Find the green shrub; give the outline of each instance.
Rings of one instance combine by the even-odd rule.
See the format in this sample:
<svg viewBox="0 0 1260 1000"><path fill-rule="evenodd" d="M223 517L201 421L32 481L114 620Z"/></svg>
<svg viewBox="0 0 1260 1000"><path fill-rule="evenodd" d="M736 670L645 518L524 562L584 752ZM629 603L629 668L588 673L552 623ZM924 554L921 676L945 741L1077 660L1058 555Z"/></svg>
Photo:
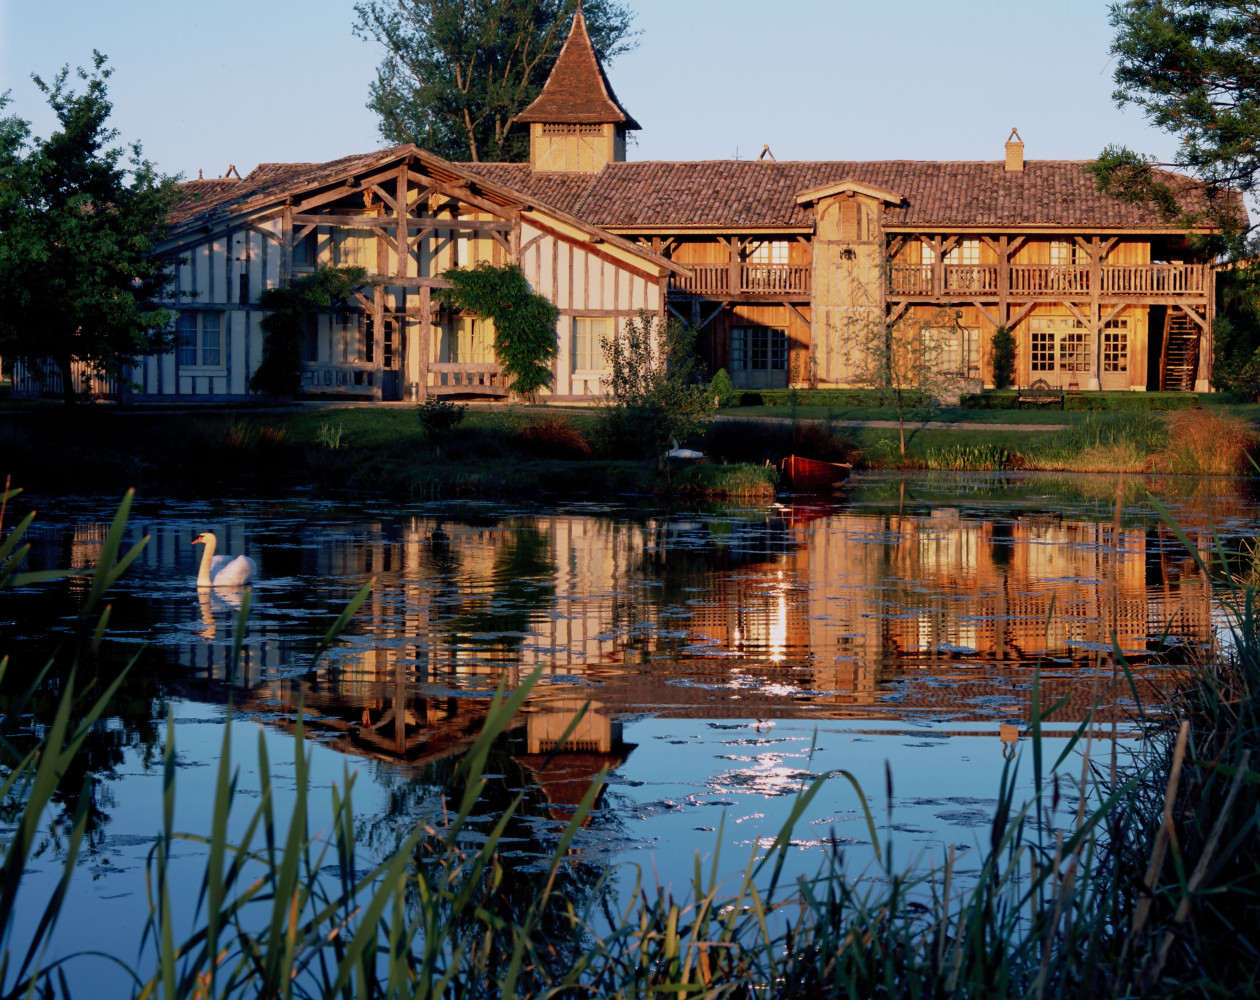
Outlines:
<svg viewBox="0 0 1260 1000"><path fill-rule="evenodd" d="M1008 388L1014 383L1015 377L1016 351L1017 347L1015 338L1009 329L1003 326L995 331L992 338L992 357L993 379L995 388L1000 390Z"/></svg>
<svg viewBox="0 0 1260 1000"><path fill-rule="evenodd" d="M429 438L436 439L445 436L464 419L467 406L444 400L439 397L429 396L417 409L419 420Z"/></svg>
<svg viewBox="0 0 1260 1000"><path fill-rule="evenodd" d="M1173 392L1094 391L1065 394L1063 409L1083 411L1109 411L1176 410L1197 408L1200 404L1197 396L1191 393ZM1018 394L1016 390L989 390L982 393L963 394L960 399L960 406L965 409L1014 409L1018 407Z"/></svg>
<svg viewBox="0 0 1260 1000"><path fill-rule="evenodd" d="M890 389L857 388L853 389L762 389L755 393L744 393L740 405L793 406L809 406L879 407L892 405L895 390ZM910 391L902 393L904 406L908 409L934 407L935 403L929 394L922 392Z"/></svg>
<svg viewBox="0 0 1260 1000"><path fill-rule="evenodd" d="M714 400L717 407L724 408L735 406L739 398L728 374L725 369L719 369L710 383L708 391L708 397Z"/></svg>

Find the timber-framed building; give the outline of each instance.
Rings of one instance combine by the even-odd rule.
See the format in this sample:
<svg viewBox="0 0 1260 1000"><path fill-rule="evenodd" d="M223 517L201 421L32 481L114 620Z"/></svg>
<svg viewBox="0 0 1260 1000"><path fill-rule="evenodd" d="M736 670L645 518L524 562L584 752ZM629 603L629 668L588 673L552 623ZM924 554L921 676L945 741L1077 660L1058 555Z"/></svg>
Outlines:
<svg viewBox="0 0 1260 1000"><path fill-rule="evenodd" d="M617 99L594 51L580 10L539 99L517 117L531 130L529 163L451 163L408 145L320 164L262 164L246 176L184 183L165 250L181 256L174 286L178 341L174 353L145 359L132 374L142 398L243 397L262 356L260 292L324 265L363 265L375 280L370 289L310 325L305 346L304 392L395 400L442 394L507 395L487 321L438 310L432 293L449 267L514 261L560 311L552 395L581 399L603 394L601 342L641 310L699 325L706 362L745 389L862 384L867 332L912 323L934 342L940 367L974 388L992 383L990 337L1002 325L1016 334L1018 384L1042 380L1065 389L1209 390L1215 293L1212 262L1196 256L1186 232L1148 208L1101 194L1086 162L1025 160L1023 140L1013 130L998 161L777 162L767 156L755 161L626 162L626 132L640 127ZM1186 210L1207 209L1214 197L1236 198L1170 172L1164 176Z"/></svg>

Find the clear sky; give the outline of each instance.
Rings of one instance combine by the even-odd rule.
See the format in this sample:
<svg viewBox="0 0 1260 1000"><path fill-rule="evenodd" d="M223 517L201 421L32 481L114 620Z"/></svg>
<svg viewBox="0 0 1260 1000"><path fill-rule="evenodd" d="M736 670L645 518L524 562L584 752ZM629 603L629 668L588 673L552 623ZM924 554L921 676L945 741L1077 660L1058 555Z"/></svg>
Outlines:
<svg viewBox="0 0 1260 1000"><path fill-rule="evenodd" d="M1113 142L1169 158L1172 139L1149 128L1136 109L1114 106L1107 3L1102 0L883 0L627 0L637 14L638 48L607 67L620 100L643 126L629 159L752 158L768 143L777 159L1000 159L1009 129L1019 127L1029 158L1086 159ZM262 161L320 161L383 146L365 101L381 52L352 34L353 0L0 0L0 91L12 90L8 112L32 121L37 135L49 133L54 121L29 77L33 71L49 79L64 64L88 66L94 47L107 54L115 71L109 89L122 139L142 141L146 155L168 174L220 176L231 162L244 174Z"/></svg>

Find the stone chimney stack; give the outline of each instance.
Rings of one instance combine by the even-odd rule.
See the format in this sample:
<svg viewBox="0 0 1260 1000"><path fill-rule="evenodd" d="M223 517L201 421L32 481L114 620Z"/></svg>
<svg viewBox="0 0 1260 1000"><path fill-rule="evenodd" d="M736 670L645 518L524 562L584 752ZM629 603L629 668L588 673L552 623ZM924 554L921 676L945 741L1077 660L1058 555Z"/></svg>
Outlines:
<svg viewBox="0 0 1260 1000"><path fill-rule="evenodd" d="M1013 128L1005 146L1005 168L1007 172L1024 170L1024 144L1016 128Z"/></svg>

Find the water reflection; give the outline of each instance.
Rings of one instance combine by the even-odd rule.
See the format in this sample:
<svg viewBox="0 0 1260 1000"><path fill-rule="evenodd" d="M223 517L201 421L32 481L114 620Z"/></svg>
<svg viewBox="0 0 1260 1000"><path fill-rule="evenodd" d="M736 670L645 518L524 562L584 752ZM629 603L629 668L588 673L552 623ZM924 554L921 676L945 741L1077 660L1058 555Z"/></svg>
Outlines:
<svg viewBox="0 0 1260 1000"><path fill-rule="evenodd" d="M132 530L152 540L116 598L113 623L127 653L142 639L157 649L137 678L120 741L148 741L169 697L226 703L289 731L302 705L309 732L333 750L376 762L378 782L389 789L385 827L430 807L449 781L451 762L477 737L496 684L514 685L537 666L544 676L512 734L497 748L499 776L486 799L528 789L529 803L512 835L535 846L568 817L594 774L611 772L590 823L620 847L643 836L634 816L671 812L672 806L639 798L625 775L704 761L678 808L789 792L827 766L810 758L802 725L880 745L888 733L930 732L928 749L950 733L984 734L992 761L1011 752L1028 718L1034 664L1043 668L1043 703L1064 702L1051 723L1066 732L1086 717L1123 727L1132 717L1133 688L1111 668L1113 642L1133 666L1138 696L1155 697L1171 664L1211 642L1213 593L1171 531L1145 507L1114 516L1103 499L1065 502L1042 482L1006 484L982 497L968 484L902 481L855 489L844 503L676 515L575 507L539 512L436 506L409 513L244 507L229 516L167 505L140 511ZM230 648L241 595L193 588L197 553L188 544L198 530L214 530L229 550L248 552L261 565L242 655L233 668ZM45 564L92 565L108 511L85 509L47 528L31 558ZM4 625L9 641L61 629L80 582L15 598ZM377 583L343 643L311 669L310 651L327 623L369 577ZM1253 512L1245 498L1225 497L1214 519L1241 534ZM688 723L675 741L647 737L646 717ZM1211 501L1193 498L1189 527L1205 530ZM590 704L564 747L558 736Z"/></svg>

